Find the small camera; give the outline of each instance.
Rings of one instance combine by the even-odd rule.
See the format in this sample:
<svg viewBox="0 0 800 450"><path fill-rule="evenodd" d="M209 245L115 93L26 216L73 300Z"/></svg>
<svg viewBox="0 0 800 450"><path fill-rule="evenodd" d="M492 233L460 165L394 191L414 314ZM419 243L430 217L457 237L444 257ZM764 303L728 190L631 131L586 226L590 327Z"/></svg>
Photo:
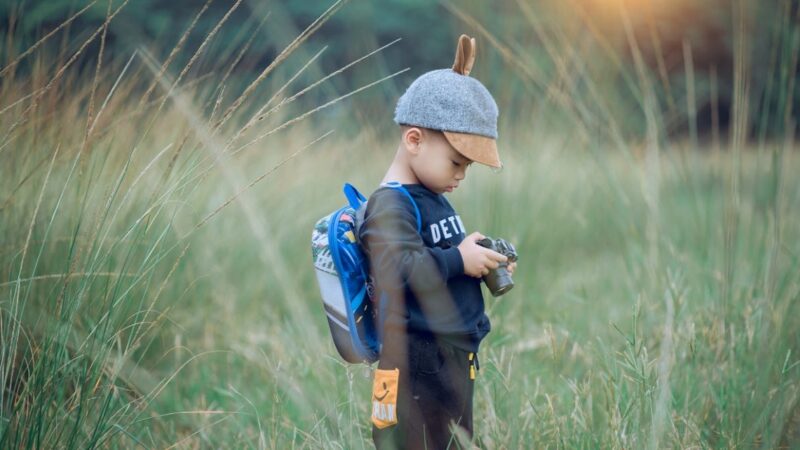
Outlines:
<svg viewBox="0 0 800 450"><path fill-rule="evenodd" d="M511 276L507 269L508 263L517 261L518 257L516 250L512 244L503 239L493 239L489 237L476 241L476 244L502 254L508 258L508 262L504 263L500 263L499 267L490 271L483 279L493 296L498 297L510 291L514 286Z"/></svg>

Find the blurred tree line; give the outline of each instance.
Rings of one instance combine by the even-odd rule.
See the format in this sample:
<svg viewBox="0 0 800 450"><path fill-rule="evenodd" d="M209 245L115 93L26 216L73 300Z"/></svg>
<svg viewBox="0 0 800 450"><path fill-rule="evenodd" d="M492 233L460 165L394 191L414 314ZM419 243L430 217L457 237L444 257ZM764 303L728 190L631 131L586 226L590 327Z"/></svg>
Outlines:
<svg viewBox="0 0 800 450"><path fill-rule="evenodd" d="M463 32L478 37L479 54L474 73L495 95L508 125L540 117L555 89L572 98L559 106L578 109L563 114L574 119L582 109L616 117L625 135L641 135L644 126L642 93L636 65L638 57L652 84L667 134L703 137L728 128L734 103L735 61L744 61L747 93L748 135L762 140L777 137L793 127L793 118L800 107L800 90L796 85L800 28L799 0L669 0L513 0L500 2L401 0L352 0L343 4L276 72L277 80L285 80L325 46L325 51L298 79L298 85L312 82L379 47L401 37L400 41L304 96L307 104L318 104L406 67L410 71L355 96L353 108L334 107L331 114L356 114L357 119L391 124L391 114L397 98L414 77L429 70L451 66L456 37ZM110 24L106 52L116 60L125 60L137 49L144 49L163 62L193 21L197 22L172 67L182 67L226 14L231 13L193 69L193 75L233 69L225 96L231 98L281 53L284 48L335 2L244 0L230 13L234 0L130 0ZM88 4L86 0L4 0L0 9L3 61L11 60ZM60 33L51 51L63 58L83 42L123 0L98 0ZM79 66L88 71L100 45L94 41ZM591 98L593 88L609 98L609 104L599 106ZM26 74L25 62L17 68L17 76ZM572 85L568 73L579 71ZM602 122L592 125L601 131Z"/></svg>

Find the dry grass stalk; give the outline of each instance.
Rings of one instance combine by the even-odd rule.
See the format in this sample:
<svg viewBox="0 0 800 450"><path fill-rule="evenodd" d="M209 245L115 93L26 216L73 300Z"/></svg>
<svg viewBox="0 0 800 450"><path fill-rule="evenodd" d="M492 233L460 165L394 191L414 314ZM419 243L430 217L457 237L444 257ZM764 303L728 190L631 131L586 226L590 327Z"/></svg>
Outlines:
<svg viewBox="0 0 800 450"><path fill-rule="evenodd" d="M313 57L288 81L280 88L258 112L236 134L228 143L226 150L230 148L241 136L245 132L257 122L264 119L284 106L294 101L309 91L332 77L341 73L349 68L382 51L401 40L399 38L357 59L330 73L296 93L290 97L282 99L277 105L268 111L264 111L281 92L303 71L327 49L327 45L322 49Z"/></svg>
<svg viewBox="0 0 800 450"><path fill-rule="evenodd" d="M228 108L212 129L213 134L226 123L234 113L242 104L255 90L262 81L299 46L320 27L343 5L346 0L338 0L322 14L288 45L261 73Z"/></svg>
<svg viewBox="0 0 800 450"><path fill-rule="evenodd" d="M27 115L36 108L42 96L46 93L59 81L66 71L78 58L88 46L106 28L108 24L127 4L130 0L125 0L95 31L81 46L71 57L68 61L61 66L53 78L49 80L45 87L38 92L33 98L30 105L22 113L17 121L13 123L2 140L2 144L0 144L0 155L4 150L10 141L10 139L16 129L27 120Z"/></svg>
<svg viewBox="0 0 800 450"><path fill-rule="evenodd" d="M169 94L181 81L188 72L199 57L203 52L213 38L218 32L234 11L238 8L242 1L243 0L237 0L215 26L209 34L207 35L190 60L177 77L172 84L164 100L159 106L156 111L153 118L154 121L161 110L168 97L169 99Z"/></svg>
<svg viewBox="0 0 800 450"><path fill-rule="evenodd" d="M111 0L108 0L108 4L106 14L106 19L101 37L99 52L89 98L88 105L87 119L83 141L80 152L82 156L89 142L91 130L93 127L94 101L100 73L105 45L108 26L108 18L111 12ZM84 169L85 159L81 158L80 171L82 173Z"/></svg>
<svg viewBox="0 0 800 450"><path fill-rule="evenodd" d="M180 38L177 44L173 48L167 58L161 66L157 75L151 82L141 99L139 105L140 108L148 101L150 96L157 85L159 79L161 79L169 66L182 48L199 19L208 8L212 0L207 0L206 2L200 10L195 16L192 22Z"/></svg>
<svg viewBox="0 0 800 450"><path fill-rule="evenodd" d="M311 58L286 81L251 118L242 128L241 127L229 142L228 147L240 138L242 134L252 127L259 119L269 105L271 105L275 98L276 98L286 90L291 83L295 80L315 61L325 52L328 46L325 46L320 50Z"/></svg>
<svg viewBox="0 0 800 450"><path fill-rule="evenodd" d="M243 193L287 163L304 151L332 134L334 130L331 130L322 135L291 154L272 167L272 168L257 178L245 187L236 193L204 218L195 226L195 229L201 228L205 223L235 200Z"/></svg>
<svg viewBox="0 0 800 450"><path fill-rule="evenodd" d="M232 155L236 155L247 147L258 142L271 135L295 123L300 121L313 114L355 94L410 70L410 68L406 68L401 70L370 83L321 105L298 116L289 120L267 132L259 136L231 153Z"/></svg>
<svg viewBox="0 0 800 450"><path fill-rule="evenodd" d="M253 31L247 41L241 48L236 57L228 66L219 83L220 86L224 86L229 77L240 62L251 46L261 28L270 16L270 14L266 14Z"/></svg>
<svg viewBox="0 0 800 450"><path fill-rule="evenodd" d="M48 33L24 52L0 70L0 76L5 75L7 71L12 69L23 59L33 52L55 34L65 27L69 26L72 22L95 4L98 0L93 0L82 9L73 15L54 29Z"/></svg>

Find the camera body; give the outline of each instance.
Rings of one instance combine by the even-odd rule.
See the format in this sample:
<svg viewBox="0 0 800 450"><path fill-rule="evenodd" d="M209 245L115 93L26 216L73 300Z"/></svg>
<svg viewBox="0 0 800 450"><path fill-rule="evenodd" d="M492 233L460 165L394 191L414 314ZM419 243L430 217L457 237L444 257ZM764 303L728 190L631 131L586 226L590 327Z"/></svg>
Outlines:
<svg viewBox="0 0 800 450"><path fill-rule="evenodd" d="M502 254L508 258L507 263L501 263L497 269L492 269L483 279L493 296L498 297L510 291L514 286L511 276L507 269L508 263L513 262L517 262L518 257L517 253L513 245L504 239L494 239L487 237L476 242L476 244Z"/></svg>

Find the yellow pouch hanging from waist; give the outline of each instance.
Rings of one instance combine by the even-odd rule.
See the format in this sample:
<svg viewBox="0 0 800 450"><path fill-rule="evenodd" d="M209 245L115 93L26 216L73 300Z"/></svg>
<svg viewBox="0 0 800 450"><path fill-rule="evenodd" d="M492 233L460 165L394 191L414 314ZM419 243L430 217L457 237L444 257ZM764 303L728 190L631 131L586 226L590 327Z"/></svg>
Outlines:
<svg viewBox="0 0 800 450"><path fill-rule="evenodd" d="M377 369L374 378L372 398L372 412L371 421L377 428L382 429L397 424L397 402L399 378L399 368L387 370Z"/></svg>

